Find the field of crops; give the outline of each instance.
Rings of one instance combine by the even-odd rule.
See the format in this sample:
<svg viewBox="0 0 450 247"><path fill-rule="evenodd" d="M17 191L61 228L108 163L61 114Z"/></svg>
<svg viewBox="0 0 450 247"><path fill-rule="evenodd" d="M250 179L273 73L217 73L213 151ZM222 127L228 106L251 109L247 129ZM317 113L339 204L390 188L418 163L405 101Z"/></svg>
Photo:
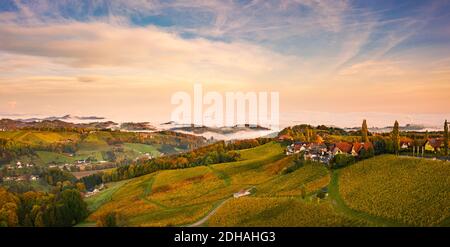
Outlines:
<svg viewBox="0 0 450 247"><path fill-rule="evenodd" d="M395 156L391 155L383 155L374 158L362 161L341 170L339 176L339 192L347 205L352 209L365 212L375 216L381 217L396 221L406 225L421 226L433 226L440 225L446 219L450 218L450 163L448 162Z"/></svg>
<svg viewBox="0 0 450 247"><path fill-rule="evenodd" d="M80 135L72 132L61 132L41 131L37 131L21 130L19 131L4 131L0 132L0 138L4 138L13 140L17 142L25 143L31 145L43 144L47 144L64 141L70 139L74 141L79 140Z"/></svg>
<svg viewBox="0 0 450 247"><path fill-rule="evenodd" d="M334 172L331 180L330 171L319 163L308 163L293 172L286 174L282 171L293 163L293 157L283 155L283 149L280 144L272 142L255 148L240 151L241 161L185 169L161 171L116 184L97 195L88 199L89 207L93 212L88 220L93 222L106 213L113 211L120 213L127 219L127 225L136 226L181 226L191 224L203 218L219 205L221 205L204 224L214 226L359 226L410 225L423 226L448 224L450 213L450 164L439 161L423 160L386 155L365 160ZM234 192L252 187L254 188L251 196L236 199L231 197ZM330 188L330 196L319 200L315 195L325 187Z"/></svg>
<svg viewBox="0 0 450 247"><path fill-rule="evenodd" d="M128 219L128 224L136 226L155 226L182 225L190 223L206 214L213 207L215 202L223 198L223 193L209 193L218 189L225 184L221 179L217 178L211 170L206 167L196 167L182 170L163 171L127 181L125 186L101 193L88 201L91 209L99 208L90 216L90 220L95 221L96 218L109 211L113 211L118 212ZM95 197L108 198L106 199L99 199Z"/></svg>
<svg viewBox="0 0 450 247"><path fill-rule="evenodd" d="M288 160L279 161L284 158L283 149L279 143L269 143L258 147L246 150L242 150L240 153L243 160L238 162L226 163L214 165L214 169L218 172L226 175L230 180L231 184L236 185L240 185L244 186L261 184L273 178L274 173L277 169L281 169L285 166L289 164Z"/></svg>
<svg viewBox="0 0 450 247"><path fill-rule="evenodd" d="M307 163L305 166L298 169L291 173L286 174L278 176L273 179L272 180L257 187L257 196L300 196L303 189L306 193L310 193L321 189L322 188L327 186L330 180L329 172L324 166L318 163Z"/></svg>
<svg viewBox="0 0 450 247"><path fill-rule="evenodd" d="M357 220L353 220L342 215L335 213L332 206L327 202L305 202L298 199L288 198L272 198L244 197L243 198L233 199L224 204L207 222L207 226L349 226L366 225L366 223Z"/></svg>
<svg viewBox="0 0 450 247"><path fill-rule="evenodd" d="M242 160L237 162L177 170L171 170L161 171L131 180L117 188L99 194L88 200L91 209L98 209L90 216L89 220L94 221L100 216L109 211L116 211L128 218L128 225L151 226L184 225L192 223L207 214L218 204L236 192L247 187L252 176L265 180L270 179L274 172L282 169L286 162L272 161L279 158L283 150L279 144L271 143L253 149L240 151ZM242 177L250 176L246 181L240 181L235 177ZM101 199L96 197L107 198L109 200Z"/></svg>
<svg viewBox="0 0 450 247"><path fill-rule="evenodd" d="M155 157L157 157L161 154L154 145L149 145L137 143L124 143L124 145L123 145L126 150L129 150L137 154L137 155L141 155L147 153Z"/></svg>

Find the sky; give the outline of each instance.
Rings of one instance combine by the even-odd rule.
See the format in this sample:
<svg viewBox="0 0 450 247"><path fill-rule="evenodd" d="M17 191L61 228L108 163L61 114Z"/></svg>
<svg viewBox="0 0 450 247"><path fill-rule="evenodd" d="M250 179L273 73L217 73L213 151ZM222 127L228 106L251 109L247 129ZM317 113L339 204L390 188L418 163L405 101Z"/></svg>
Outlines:
<svg viewBox="0 0 450 247"><path fill-rule="evenodd" d="M302 123L335 125L343 127L358 126L365 117L370 126L387 126L397 119L403 124L414 123L438 125L450 116L450 1L419 1L411 0L399 1L291 0L269 1L247 0L221 1L193 0L187 1L115 0L0 0L0 116L14 118L31 115L56 116L67 114L100 116L119 121L141 121L160 122L169 120L172 109L171 96L178 91L192 92L194 83L201 83L205 91L280 92L280 118L282 125Z"/></svg>

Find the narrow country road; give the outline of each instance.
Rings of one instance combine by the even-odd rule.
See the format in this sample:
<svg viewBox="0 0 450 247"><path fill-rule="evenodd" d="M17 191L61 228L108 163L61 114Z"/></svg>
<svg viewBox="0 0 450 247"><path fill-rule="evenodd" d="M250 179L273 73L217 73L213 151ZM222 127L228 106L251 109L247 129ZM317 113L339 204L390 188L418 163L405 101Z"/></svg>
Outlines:
<svg viewBox="0 0 450 247"><path fill-rule="evenodd" d="M228 201L234 197L231 197L223 201L218 205L204 217L198 221L190 225L187 226L189 227L196 227L200 226L204 223L213 215L214 215L219 208Z"/></svg>

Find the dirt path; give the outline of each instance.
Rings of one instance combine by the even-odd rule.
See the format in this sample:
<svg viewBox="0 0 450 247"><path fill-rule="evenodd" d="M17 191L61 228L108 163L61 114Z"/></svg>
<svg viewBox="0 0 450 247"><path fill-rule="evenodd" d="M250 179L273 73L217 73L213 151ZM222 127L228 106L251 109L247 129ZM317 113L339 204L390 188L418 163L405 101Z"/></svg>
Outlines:
<svg viewBox="0 0 450 247"><path fill-rule="evenodd" d="M198 221L190 225L187 226L189 227L197 227L203 225L210 217L216 213L216 211L228 201L232 199L234 197L229 197L231 198L226 199L219 204L204 217Z"/></svg>

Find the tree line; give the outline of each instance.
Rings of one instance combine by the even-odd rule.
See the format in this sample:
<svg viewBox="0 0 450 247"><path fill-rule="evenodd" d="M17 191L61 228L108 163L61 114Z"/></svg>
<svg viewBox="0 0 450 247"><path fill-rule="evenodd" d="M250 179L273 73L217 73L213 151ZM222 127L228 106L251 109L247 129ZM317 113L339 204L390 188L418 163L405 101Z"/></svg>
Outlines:
<svg viewBox="0 0 450 247"><path fill-rule="evenodd" d="M82 197L79 191L75 186L68 184L61 188L56 188L51 193L30 191L23 193L10 192L5 187L0 187L0 226L7 226L11 227L15 226L36 227L53 226L58 227L75 225L85 219L88 214L87 206Z"/></svg>
<svg viewBox="0 0 450 247"><path fill-rule="evenodd" d="M240 154L235 151L258 146L273 140L269 138L259 138L257 139L241 140L228 143L228 144L224 141L220 141L185 153L160 157L150 160L140 160L128 165L121 166L111 171L97 173L80 179L85 185L88 190L92 189L97 185L104 183L123 180L141 176L160 170L189 168L191 167L236 161L240 159Z"/></svg>

